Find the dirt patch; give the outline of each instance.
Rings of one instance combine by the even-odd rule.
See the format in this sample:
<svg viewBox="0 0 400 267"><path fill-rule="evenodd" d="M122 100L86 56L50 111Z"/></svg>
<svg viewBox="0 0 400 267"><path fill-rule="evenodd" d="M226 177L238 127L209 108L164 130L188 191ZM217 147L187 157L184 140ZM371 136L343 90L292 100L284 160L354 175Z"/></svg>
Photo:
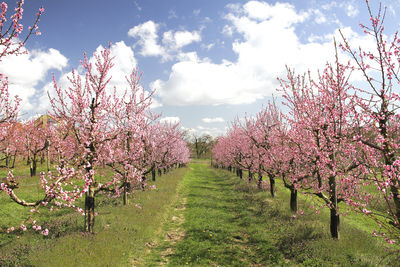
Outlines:
<svg viewBox="0 0 400 267"><path fill-rule="evenodd" d="M167 249L161 252L162 261L159 266L167 265L169 256L174 254L173 248L175 244L184 238L185 234L184 229L181 227L185 221L184 212L186 208L187 198L182 198L178 206L174 209L174 213L171 219L171 225L170 229L166 233L164 239Z"/></svg>

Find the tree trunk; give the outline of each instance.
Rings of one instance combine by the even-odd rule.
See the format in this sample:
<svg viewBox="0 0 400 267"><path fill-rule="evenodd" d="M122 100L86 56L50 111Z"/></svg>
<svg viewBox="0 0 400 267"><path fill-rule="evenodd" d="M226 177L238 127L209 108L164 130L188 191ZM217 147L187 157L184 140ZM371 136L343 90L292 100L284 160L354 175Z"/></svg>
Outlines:
<svg viewBox="0 0 400 267"><path fill-rule="evenodd" d="M263 176L262 178L262 173L263 172L259 171L258 176L258 181L257 185L259 189L262 189L262 182Z"/></svg>
<svg viewBox="0 0 400 267"><path fill-rule="evenodd" d="M7 148L6 151L6 159L5 157L6 161L6 166L8 170L10 167L10 165L9 167L10 163L9 160L10 162L10 157L9 148Z"/></svg>
<svg viewBox="0 0 400 267"><path fill-rule="evenodd" d="M30 158L30 173L31 177L36 176L36 156L35 154L31 160Z"/></svg>
<svg viewBox="0 0 400 267"><path fill-rule="evenodd" d="M294 187L293 185L290 189L291 194L290 199L290 207L291 211L296 213L297 211L297 191Z"/></svg>
<svg viewBox="0 0 400 267"><path fill-rule="evenodd" d="M162 176L162 172L161 169L158 169L158 175L161 176Z"/></svg>
<svg viewBox="0 0 400 267"><path fill-rule="evenodd" d="M16 155L16 151L13 156L13 159L11 168L14 168L15 167Z"/></svg>
<svg viewBox="0 0 400 267"><path fill-rule="evenodd" d="M47 159L47 171L50 171L50 154L48 146L46 149Z"/></svg>
<svg viewBox="0 0 400 267"><path fill-rule="evenodd" d="M45 158L44 154L45 153L41 152L40 157L40 163L42 166L45 160L44 158Z"/></svg>
<svg viewBox="0 0 400 267"><path fill-rule="evenodd" d="M239 175L240 179L243 179L243 173L242 169L239 169Z"/></svg>
<svg viewBox="0 0 400 267"><path fill-rule="evenodd" d="M274 199L275 193L275 180L273 175L269 175L270 187L270 191L271 197L273 197Z"/></svg>
<svg viewBox="0 0 400 267"><path fill-rule="evenodd" d="M129 182L127 182L124 187L123 196L123 204L124 206L129 204L129 193L131 185Z"/></svg>
<svg viewBox="0 0 400 267"><path fill-rule="evenodd" d="M339 214L337 214L337 210L335 208L331 208L330 211L330 227L331 237L335 239L339 239L339 225L340 223L339 218Z"/></svg>
<svg viewBox="0 0 400 267"><path fill-rule="evenodd" d="M250 184L253 178L253 174L250 169L248 172L248 181Z"/></svg>
<svg viewBox="0 0 400 267"><path fill-rule="evenodd" d="M339 226L340 220L339 222L338 205L337 196L336 179L334 176L330 176L332 177L329 177L330 200L331 201L330 205L330 227L331 237L334 239L339 239Z"/></svg>
<svg viewBox="0 0 400 267"><path fill-rule="evenodd" d="M152 172L152 181L156 181L156 171L153 167L151 174Z"/></svg>
<svg viewBox="0 0 400 267"><path fill-rule="evenodd" d="M142 191L145 191L146 181L146 177L144 176L142 176L141 187L142 187Z"/></svg>
<svg viewBox="0 0 400 267"><path fill-rule="evenodd" d="M399 195L400 197L399 190L396 186L391 185L390 188L392 195L393 193L393 198L395 209L395 214L397 218L396 217L397 222L400 222L400 200ZM393 178L392 181L395 185L397 183ZM398 180L397 182L400 183Z"/></svg>
<svg viewBox="0 0 400 267"><path fill-rule="evenodd" d="M85 231L89 233L93 233L94 232L95 214L95 188L94 186L90 185L87 192L85 194Z"/></svg>

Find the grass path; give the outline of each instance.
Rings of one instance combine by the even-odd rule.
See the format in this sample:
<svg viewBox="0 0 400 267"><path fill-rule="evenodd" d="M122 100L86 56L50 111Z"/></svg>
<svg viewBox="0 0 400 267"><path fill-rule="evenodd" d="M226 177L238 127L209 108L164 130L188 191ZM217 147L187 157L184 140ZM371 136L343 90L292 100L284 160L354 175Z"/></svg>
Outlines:
<svg viewBox="0 0 400 267"><path fill-rule="evenodd" d="M256 218L259 211L248 205L246 194L239 194L233 189L240 185L240 181L235 182L228 178L227 174L223 175L204 164L190 164L192 170L186 173L184 182L180 194L187 201L185 210L177 210L170 216L178 218L184 213L185 221L181 224L173 220L166 226L164 231L167 236L176 229L181 229L181 239L177 242L164 237L160 245L152 251L146 265L151 266L166 264L170 266L198 265L203 266L243 266L259 264L271 259L280 254L277 249L265 242L261 246L254 237L254 233L249 231L249 225L254 222L247 219Z"/></svg>
<svg viewBox="0 0 400 267"><path fill-rule="evenodd" d="M322 213L320 216L313 215L314 210L305 208L303 199L299 202L306 216L299 216L295 219L289 210L288 195L284 188L278 188L277 196L274 200L264 191L260 191L226 171L213 169L205 163L190 163L190 170L186 174L179 190L178 198L169 214L169 220L163 227L161 236L144 260L143 266L274 266L278 265L333 266L366 266L389 265L390 254L381 247L382 243L359 229L355 228L346 222L342 223L342 237L340 241L330 240L327 222L329 218Z"/></svg>

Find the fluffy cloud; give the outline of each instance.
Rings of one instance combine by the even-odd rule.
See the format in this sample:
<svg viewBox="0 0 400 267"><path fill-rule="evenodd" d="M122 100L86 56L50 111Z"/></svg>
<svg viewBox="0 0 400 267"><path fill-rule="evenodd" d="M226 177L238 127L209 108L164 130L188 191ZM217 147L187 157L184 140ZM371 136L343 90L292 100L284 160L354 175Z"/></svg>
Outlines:
<svg viewBox="0 0 400 267"><path fill-rule="evenodd" d="M226 121L221 117L217 117L213 118L203 118L202 121L206 123L211 123L222 122Z"/></svg>
<svg viewBox="0 0 400 267"><path fill-rule="evenodd" d="M163 117L165 118L161 118L160 121L162 123L164 123L175 124L180 122L180 118L178 117Z"/></svg>
<svg viewBox="0 0 400 267"><path fill-rule="evenodd" d="M223 31L227 34L236 33L243 37L232 42L232 49L237 57L235 61L224 60L220 63L214 63L207 59L200 59L195 52L189 57L181 57L180 61L173 65L168 80L155 80L150 86L157 88L157 93L164 103L177 106L192 105L249 104L264 97L277 94L276 89L278 85L276 78L281 77L286 73L286 66L293 68L298 72L305 72L309 67L313 70L322 69L327 61L333 61L334 51L332 36L336 35L338 40L340 39L337 31L318 39L314 38L307 41L301 41L296 32L296 26L309 21L311 17L309 12L297 12L294 6L286 3L269 4L261 1L250 1L243 5L235 4L228 7L230 11L225 17L228 22ZM345 30L349 37L351 42L364 42L365 38L360 36L349 28Z"/></svg>
<svg viewBox="0 0 400 267"><path fill-rule="evenodd" d="M164 62L166 61L174 59L182 53L181 49L186 46L192 43L201 41L201 35L199 31L167 31L163 33L161 42L159 45L159 37L158 33L159 25L151 20L139 25L134 27L129 30L128 35L138 40L134 46L140 46L141 49L139 53L143 56L160 56Z"/></svg>
<svg viewBox="0 0 400 267"><path fill-rule="evenodd" d="M194 42L198 42L201 41L201 35L197 32L182 31L178 31L174 33L173 31L168 31L163 34L163 44L168 46L169 49L173 50L177 50L181 48Z"/></svg>
<svg viewBox="0 0 400 267"><path fill-rule="evenodd" d="M142 24L136 26L132 28L128 31L128 36L139 39L136 45L140 45L141 49L139 53L143 56L159 56L164 54L164 50L158 43L158 35L157 30L158 32L159 25L150 20Z"/></svg>
<svg viewBox="0 0 400 267"><path fill-rule="evenodd" d="M10 55L2 59L2 63L0 65L0 73L5 74L8 78L10 83L9 90L12 95L18 95L22 100L22 110L25 112L30 112L35 111L37 107L41 104L34 101L33 96L38 93L35 88L39 83L44 81L47 75L50 70L61 70L66 67L68 63L68 59L55 49L51 48L46 51L38 50L26 51L28 53L17 56Z"/></svg>

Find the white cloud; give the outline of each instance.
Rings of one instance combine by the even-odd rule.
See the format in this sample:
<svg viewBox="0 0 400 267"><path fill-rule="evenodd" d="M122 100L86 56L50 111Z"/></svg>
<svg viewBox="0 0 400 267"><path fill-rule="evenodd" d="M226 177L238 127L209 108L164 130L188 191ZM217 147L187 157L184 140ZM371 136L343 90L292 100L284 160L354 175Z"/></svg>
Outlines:
<svg viewBox="0 0 400 267"><path fill-rule="evenodd" d="M201 44L201 48L208 50L211 50L215 45L215 43L211 43L207 45L205 44Z"/></svg>
<svg viewBox="0 0 400 267"><path fill-rule="evenodd" d="M306 22L311 18L310 14L296 11L295 7L289 4L276 3L274 6L264 2L251 1L243 5L229 5L231 12L225 16L228 22L226 29L231 29L243 37L233 42L232 47L233 52L238 56L234 63L223 59L221 63L215 63L207 59L199 58L196 53L192 53L191 57L181 56L180 61L173 64L168 80L156 80L151 84L151 88L157 88L157 94L165 104L178 106L191 105L248 104L273 94L277 94L276 90L279 86L276 79L283 76L286 72L286 65L293 68L299 73L309 70L323 69L327 61L333 62L334 57L333 34L340 40L337 30L320 38L314 37L307 41L300 41L295 29L299 25ZM347 32L351 42L368 42L365 37L361 37L349 28Z"/></svg>
<svg viewBox="0 0 400 267"><path fill-rule="evenodd" d="M68 65L68 59L57 50L52 48L51 48L46 51L38 50L27 51L27 54L24 54L17 56L12 55L4 57L0 66L0 72L9 77L8 78L10 83L9 88L11 95L18 95L22 100L22 105L21 107L23 112L31 112L36 110L41 103L37 103L33 98L34 95L38 93L35 88L39 82L43 82L50 70L61 70Z"/></svg>
<svg viewBox="0 0 400 267"><path fill-rule="evenodd" d="M128 32L128 36L139 39L136 45L140 45L141 49L139 53L143 56L159 56L165 53L164 49L158 44L158 33L157 33L159 26L158 24L150 20L132 28Z"/></svg>
<svg viewBox="0 0 400 267"><path fill-rule="evenodd" d="M142 9L141 5L140 7L136 0L135 0L133 1L138 11L141 11Z"/></svg>
<svg viewBox="0 0 400 267"><path fill-rule="evenodd" d="M196 9L194 10L193 11L193 15L198 16L200 14L201 10L202 9Z"/></svg>
<svg viewBox="0 0 400 267"><path fill-rule="evenodd" d="M163 44L167 46L169 50L178 50L183 47L192 43L201 41L201 36L199 32L179 31L174 32L172 31L166 31L168 32L164 32L163 37L163 41L162 39Z"/></svg>
<svg viewBox="0 0 400 267"><path fill-rule="evenodd" d="M175 124L180 122L180 118L178 117L164 117L160 119L160 122L163 123Z"/></svg>
<svg viewBox="0 0 400 267"><path fill-rule="evenodd" d="M203 118L202 121L206 123L211 123L224 122L225 120L221 117L217 117L213 118Z"/></svg>
<svg viewBox="0 0 400 267"><path fill-rule="evenodd" d="M352 17L356 17L359 13L358 7L357 9L353 4L348 4L347 6L346 4L346 8L345 6L347 16Z"/></svg>
<svg viewBox="0 0 400 267"><path fill-rule="evenodd" d="M339 8L343 9L346 13L347 16L351 17L355 17L359 14L359 10L358 9L355 5L355 1L353 0L349 1L345 1L341 2L335 1L331 1L328 3L321 6L322 9L326 11L330 11L333 8Z"/></svg>
<svg viewBox="0 0 400 267"><path fill-rule="evenodd" d="M233 31L234 31L232 26L228 25L224 25L223 30L222 28L222 32L224 35L231 36L233 35Z"/></svg>
<svg viewBox="0 0 400 267"><path fill-rule="evenodd" d="M327 18L326 17L320 10L316 9L315 11L314 9L315 18L315 22L318 24L322 24L327 22Z"/></svg>
<svg viewBox="0 0 400 267"><path fill-rule="evenodd" d="M159 43L159 37L158 33L159 25L151 20L136 26L132 28L128 31L128 36L139 39L134 46L140 46L141 49L139 53L143 56L160 56L162 59L162 61L168 61L173 59L177 57L182 52L182 48L192 43L201 41L201 35L199 31L188 31L184 30L180 31L172 31L172 30L164 32L161 43Z"/></svg>

